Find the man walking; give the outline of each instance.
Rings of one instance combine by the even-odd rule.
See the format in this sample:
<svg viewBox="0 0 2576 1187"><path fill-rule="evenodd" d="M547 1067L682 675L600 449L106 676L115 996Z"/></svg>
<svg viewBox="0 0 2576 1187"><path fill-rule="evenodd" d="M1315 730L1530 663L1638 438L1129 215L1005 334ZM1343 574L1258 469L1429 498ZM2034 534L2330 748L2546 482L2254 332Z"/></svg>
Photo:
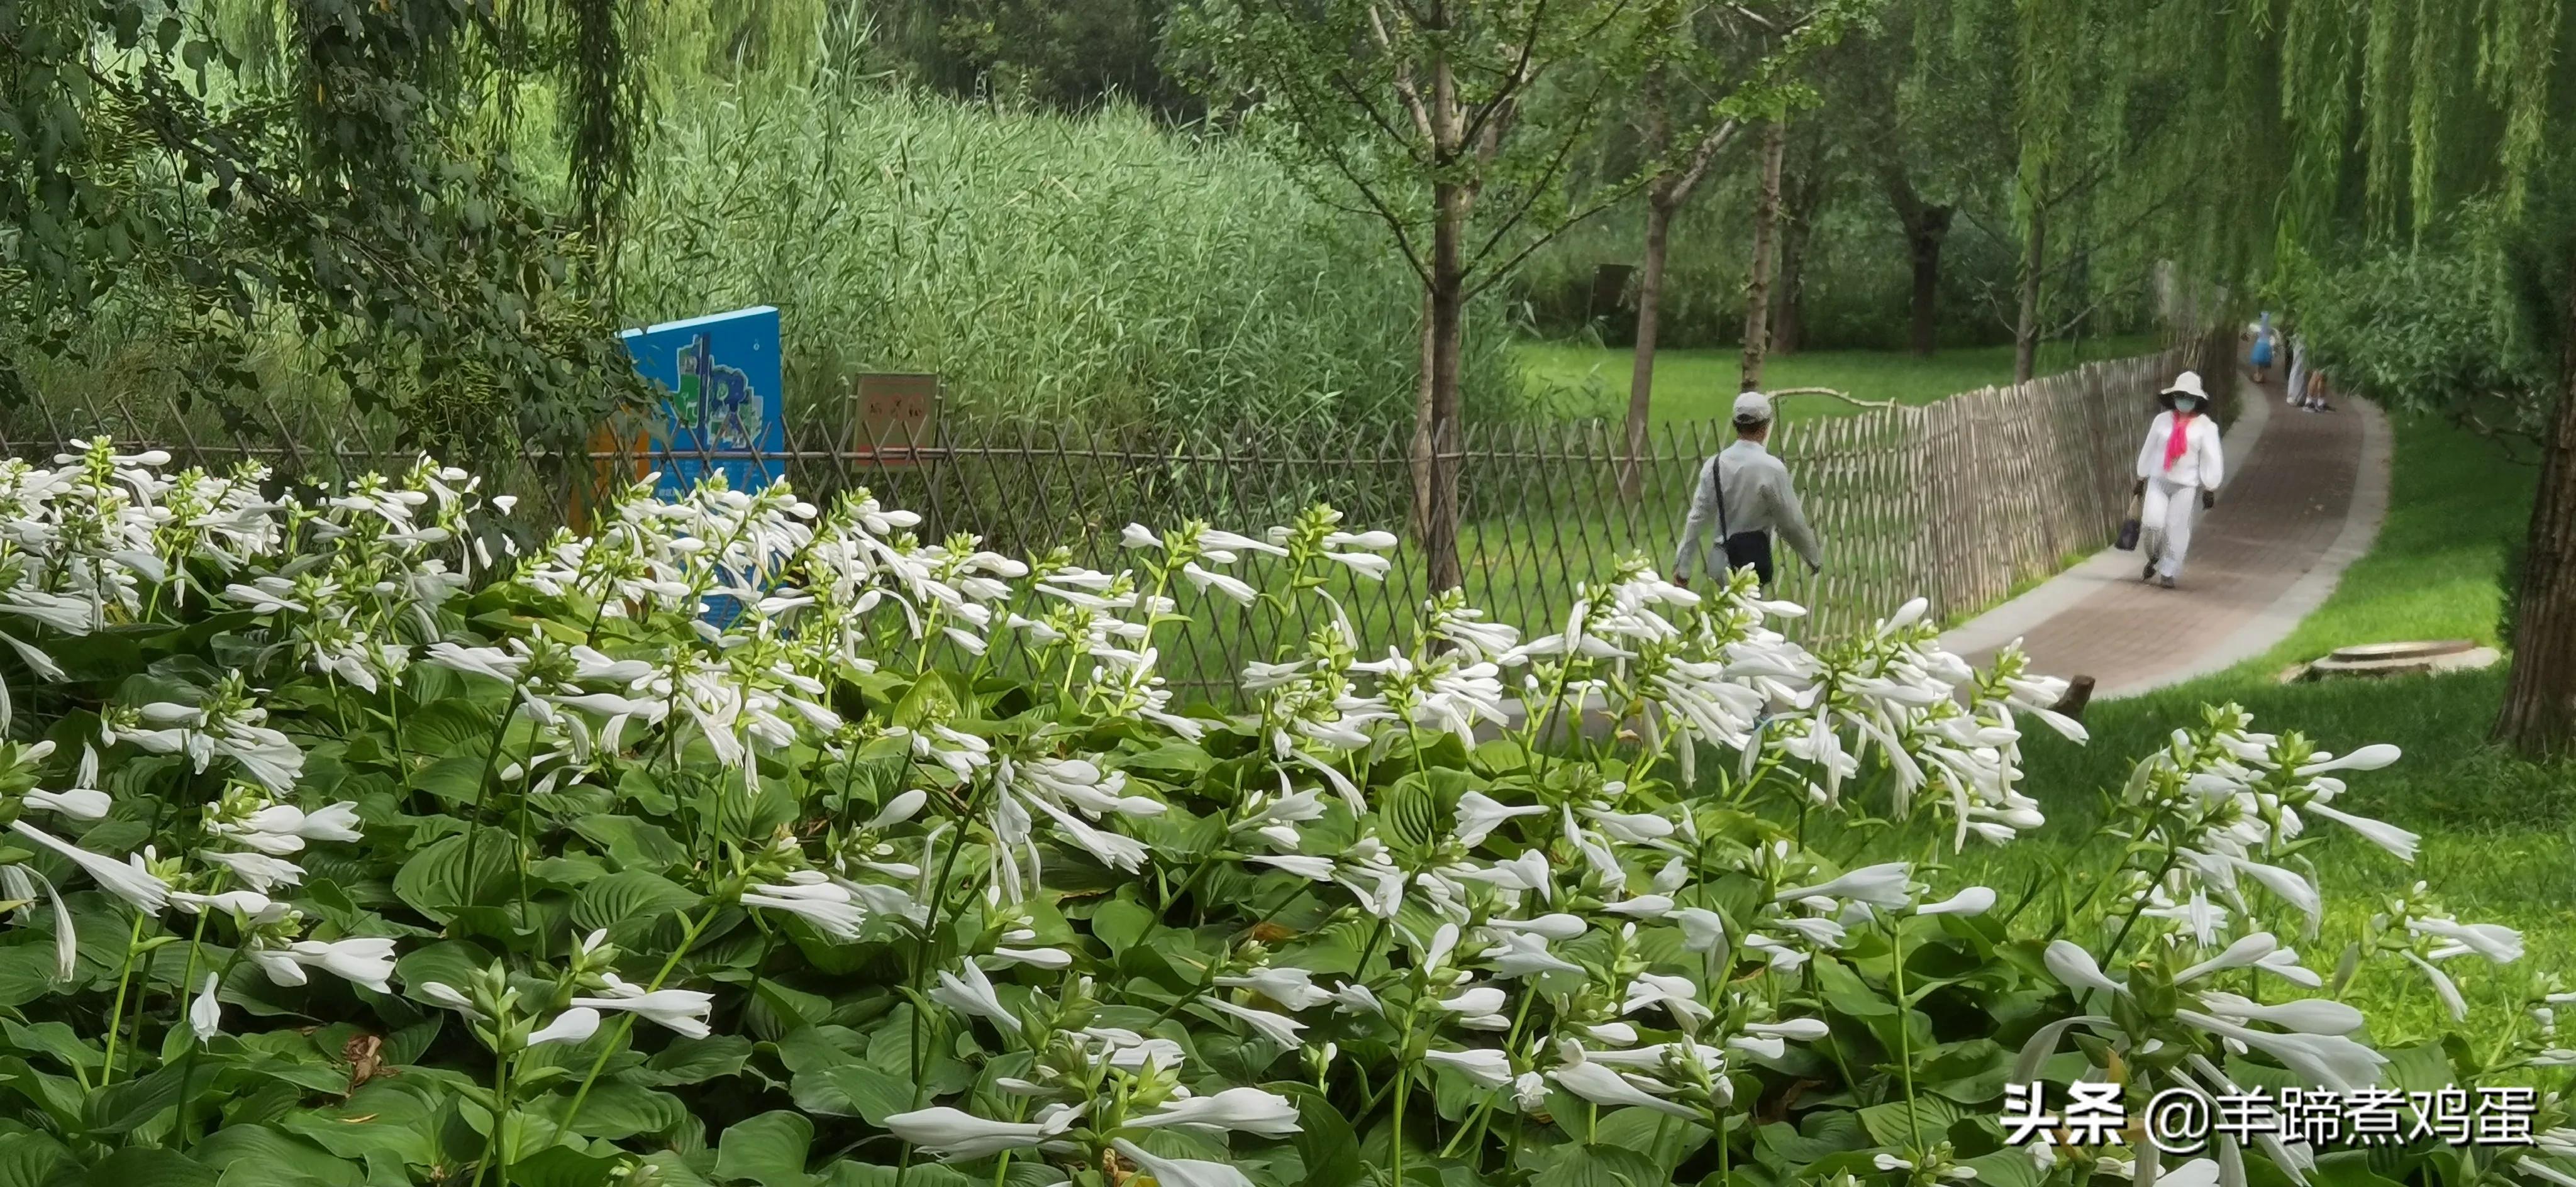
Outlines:
<svg viewBox="0 0 2576 1187"><path fill-rule="evenodd" d="M1775 528L1813 573L1821 569L1821 552L1816 536L1806 521L1784 464L1766 451L1766 442L1774 420L1771 400L1759 391L1740 394L1733 405L1733 422L1738 441L1707 461L1699 475L1672 573L1676 584L1687 585L1696 561L1703 570L1720 579L1737 568L1752 568L1764 589L1774 581L1771 533ZM1700 556L1702 541L1714 533L1704 557Z"/></svg>

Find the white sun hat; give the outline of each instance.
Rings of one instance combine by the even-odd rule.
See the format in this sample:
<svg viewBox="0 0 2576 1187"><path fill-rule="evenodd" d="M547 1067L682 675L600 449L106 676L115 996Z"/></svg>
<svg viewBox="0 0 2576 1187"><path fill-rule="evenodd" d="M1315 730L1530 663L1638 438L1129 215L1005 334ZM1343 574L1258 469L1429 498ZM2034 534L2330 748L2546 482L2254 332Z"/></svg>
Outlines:
<svg viewBox="0 0 2576 1187"><path fill-rule="evenodd" d="M2184 394L2206 401L2208 399L2201 378L2196 371L2186 370L2178 375L2173 382L2159 394L2165 395Z"/></svg>

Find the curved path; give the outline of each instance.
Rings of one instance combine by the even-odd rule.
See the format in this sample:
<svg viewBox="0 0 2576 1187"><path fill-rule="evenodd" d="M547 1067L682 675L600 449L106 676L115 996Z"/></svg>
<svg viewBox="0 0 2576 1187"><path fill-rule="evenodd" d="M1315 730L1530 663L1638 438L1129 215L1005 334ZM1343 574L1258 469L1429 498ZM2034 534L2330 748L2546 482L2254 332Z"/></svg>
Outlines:
<svg viewBox="0 0 2576 1187"><path fill-rule="evenodd" d="M2141 553L2103 550L2033 590L1946 633L1948 647L1980 663L2012 639L2021 638L2037 670L2053 675L2095 677L2097 698L2136 694L2227 668L2269 651L2324 600L2348 565L2369 549L2387 507L2391 436L2383 413L2369 402L2343 395L2332 413L2314 413L2284 406L2277 386L2261 387L2239 377L2244 412L2224 440L2229 474L2216 509L2203 515L2177 589L2168 590L2140 581Z"/></svg>

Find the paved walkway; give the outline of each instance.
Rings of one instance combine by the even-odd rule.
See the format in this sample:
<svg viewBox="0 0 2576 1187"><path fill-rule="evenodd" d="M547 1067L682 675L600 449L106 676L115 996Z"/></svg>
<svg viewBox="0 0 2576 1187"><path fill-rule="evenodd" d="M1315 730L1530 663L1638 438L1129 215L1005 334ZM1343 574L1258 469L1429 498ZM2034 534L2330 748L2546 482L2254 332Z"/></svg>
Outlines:
<svg viewBox="0 0 2576 1187"><path fill-rule="evenodd" d="M2239 378L2245 412L2224 441L2229 473L2217 507L2201 519L2177 589L2166 590L2141 581L2142 554L2106 549L2039 587L1947 633L1945 644L1980 664L2013 638L2020 638L2039 672L2096 678L2096 698L2136 694L2230 667L2270 650L2327 597L2345 567L2369 548L2387 506L2389 427L2376 405L2344 396L2330 414L2286 408L2277 386L2265 389Z"/></svg>

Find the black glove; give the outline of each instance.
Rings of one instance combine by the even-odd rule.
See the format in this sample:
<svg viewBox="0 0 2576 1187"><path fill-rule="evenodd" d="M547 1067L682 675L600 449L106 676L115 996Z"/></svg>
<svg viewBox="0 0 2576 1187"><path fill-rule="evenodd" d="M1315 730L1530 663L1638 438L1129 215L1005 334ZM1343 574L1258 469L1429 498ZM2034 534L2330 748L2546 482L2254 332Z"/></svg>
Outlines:
<svg viewBox="0 0 2576 1187"><path fill-rule="evenodd" d="M2137 495L2142 496L2147 486L2147 480L2142 478L2136 481L2133 490L2133 495Z"/></svg>
<svg viewBox="0 0 2576 1187"><path fill-rule="evenodd" d="M2200 494L2201 507L2205 510L2214 508L2215 500L2215 491L2203 489Z"/></svg>

